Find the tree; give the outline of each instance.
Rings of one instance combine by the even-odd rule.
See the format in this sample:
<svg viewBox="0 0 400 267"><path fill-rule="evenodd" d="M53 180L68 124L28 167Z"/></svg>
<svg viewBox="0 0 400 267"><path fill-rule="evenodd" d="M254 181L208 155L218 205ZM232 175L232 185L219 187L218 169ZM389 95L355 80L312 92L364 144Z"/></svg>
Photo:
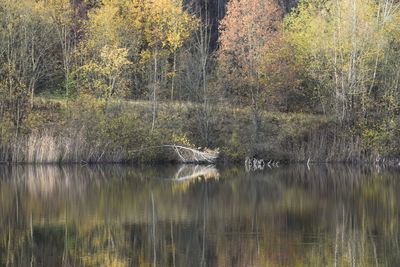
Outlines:
<svg viewBox="0 0 400 267"><path fill-rule="evenodd" d="M257 0L253 1L233 0L228 3L226 16L221 22L220 48L218 54L218 60L220 71L223 76L223 87L227 96L234 98L236 102L242 105L250 104L253 110L255 131L255 141L260 127L259 106L263 102L261 98L261 93L267 88L263 88L261 82L264 75L260 68L263 54L268 50L269 43L276 33L278 23L281 18L281 11L277 4L272 0Z"/></svg>
<svg viewBox="0 0 400 267"><path fill-rule="evenodd" d="M137 87L150 88L149 97L153 103L152 114L152 129L155 126L160 83L167 84L170 77L171 82L170 99L174 99L177 53L196 27L196 19L183 9L182 0L140 1L142 0L127 1L105 0L100 7L89 12L89 20L86 27L87 33L85 41L81 46L87 61L96 56L104 46L109 45L127 49L127 57L131 63L130 67ZM167 61L172 57L172 72Z"/></svg>
<svg viewBox="0 0 400 267"><path fill-rule="evenodd" d="M30 95L30 107L32 108L34 104L34 97L37 87L38 82L43 81L50 76L55 76L57 72L57 62L54 26L50 19L50 14L43 2L26 0L22 1L16 1L6 0L0 2L0 53L1 85L3 93L5 105L8 109L18 133L21 122L27 111L26 101Z"/></svg>
<svg viewBox="0 0 400 267"><path fill-rule="evenodd" d="M176 66L176 50L182 46L184 41L190 36L195 27L196 19L183 10L182 0L161 0L148 3L149 16L145 22L144 35L149 48L142 52L144 52L145 57L152 57L153 61L154 73L152 98L153 104L152 129L154 129L157 109L157 89L159 85L158 73L159 65L159 58L166 57L171 54L173 54L173 68L171 94L171 100L173 100L174 94L174 86Z"/></svg>
<svg viewBox="0 0 400 267"><path fill-rule="evenodd" d="M65 93L67 97L70 95L70 78L73 60L73 54L77 45L76 40L76 33L74 29L74 24L76 24L74 16L74 9L72 5L70 0L53 0L48 2L51 14L51 18L56 30L59 43L61 46L62 59L64 75L64 79Z"/></svg>
<svg viewBox="0 0 400 267"><path fill-rule="evenodd" d="M205 146L209 146L209 134L211 126L213 109L213 101L216 97L209 85L210 73L213 69L212 58L212 43L213 23L210 16L210 13L209 0L203 1L193 1L192 6L193 11L198 17L199 23L198 27L190 41L188 46L190 50L190 56L186 58L186 67L185 71L186 75L186 88L190 100L201 103L200 107L196 109L196 114L200 132Z"/></svg>
<svg viewBox="0 0 400 267"><path fill-rule="evenodd" d="M119 48L115 46L111 46L105 45L100 52L100 57L82 66L79 71L82 81L82 85L92 93L106 100L106 106L111 97L116 95L123 96L125 87L120 85L123 81L123 72L126 66L130 64L129 60L127 58L128 50L124 48Z"/></svg>
<svg viewBox="0 0 400 267"><path fill-rule="evenodd" d="M379 1L339 0L329 2L313 0L309 0L301 3L297 10L286 19L285 31L286 41L292 48L292 54L296 61L303 62L305 82L315 93L323 112L327 114L333 112L342 121L354 124L356 118L365 118L373 106L384 99L378 96L388 97L388 86L393 88L393 82L398 79L395 73L388 72L388 54L392 57L398 43L398 29L394 25L399 25L399 19L398 3L384 0Z"/></svg>
<svg viewBox="0 0 400 267"><path fill-rule="evenodd" d="M0 133L2 133L0 137L0 141L8 135L6 132L10 130L11 126L7 123L10 122L15 128L15 138L17 138L22 124L23 119L26 117L28 110L29 96L29 92L23 83L19 78L16 71L15 65L3 65L0 71Z"/></svg>

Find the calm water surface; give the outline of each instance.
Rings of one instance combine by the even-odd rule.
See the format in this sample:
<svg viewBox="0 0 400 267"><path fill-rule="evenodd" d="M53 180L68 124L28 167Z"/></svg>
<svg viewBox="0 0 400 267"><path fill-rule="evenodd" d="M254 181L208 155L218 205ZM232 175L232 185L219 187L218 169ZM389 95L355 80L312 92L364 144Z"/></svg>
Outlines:
<svg viewBox="0 0 400 267"><path fill-rule="evenodd" d="M310 166L295 165L259 172L246 172L242 166L223 168L195 166L142 167L110 166L95 167L81 166L60 167L54 166L0 166L0 266L224 266L400 266L400 173L393 171L340 166Z"/></svg>

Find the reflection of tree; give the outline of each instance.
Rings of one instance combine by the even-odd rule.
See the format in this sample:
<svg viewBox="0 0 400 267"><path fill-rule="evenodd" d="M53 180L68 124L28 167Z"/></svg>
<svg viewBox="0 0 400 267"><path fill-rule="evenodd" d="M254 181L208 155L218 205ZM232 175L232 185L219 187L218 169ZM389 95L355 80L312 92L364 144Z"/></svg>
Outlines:
<svg viewBox="0 0 400 267"><path fill-rule="evenodd" d="M64 266L84 265L91 266L152 266L155 257L157 266L359 266L398 266L400 261L399 244L399 197L400 182L397 174L389 171L375 172L368 169L339 167L308 168L301 166L249 174L238 168L228 168L219 172L220 179L207 179L203 169L199 169L202 179L190 179L184 190L175 190L182 182L165 178L174 177L180 167L156 168L122 167L84 167L21 166L0 169L0 265L19 266L31 265ZM180 171L184 177L194 173L194 168Z"/></svg>

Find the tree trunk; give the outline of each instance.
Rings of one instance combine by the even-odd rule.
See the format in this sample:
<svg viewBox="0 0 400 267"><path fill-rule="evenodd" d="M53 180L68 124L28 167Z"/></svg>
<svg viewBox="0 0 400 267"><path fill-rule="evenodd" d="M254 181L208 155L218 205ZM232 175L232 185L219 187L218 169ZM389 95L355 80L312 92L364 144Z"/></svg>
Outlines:
<svg viewBox="0 0 400 267"><path fill-rule="evenodd" d="M158 63L157 56L157 51L155 51L154 56L154 77L153 96L153 101L152 120L152 126L151 131L153 131L155 127L156 117L157 105L157 101L156 94L158 81L157 74Z"/></svg>
<svg viewBox="0 0 400 267"><path fill-rule="evenodd" d="M174 90L175 82L176 66L176 51L174 51L173 58L173 71L171 85L171 101L175 100L174 99Z"/></svg>

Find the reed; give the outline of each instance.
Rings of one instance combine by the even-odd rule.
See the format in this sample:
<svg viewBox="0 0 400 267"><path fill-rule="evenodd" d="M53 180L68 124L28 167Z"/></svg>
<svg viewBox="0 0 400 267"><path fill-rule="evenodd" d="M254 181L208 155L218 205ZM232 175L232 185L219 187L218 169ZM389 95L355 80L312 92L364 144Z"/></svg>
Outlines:
<svg viewBox="0 0 400 267"><path fill-rule="evenodd" d="M20 138L0 147L0 158L3 162L28 163L88 163L111 162L122 162L128 160L127 153L122 147L117 149L109 147L107 143L101 142L89 142L82 132L78 132L72 136L59 135L55 135L48 131L44 131L40 133L33 133L25 137Z"/></svg>
<svg viewBox="0 0 400 267"><path fill-rule="evenodd" d="M312 162L345 162L352 163L364 161L368 161L374 156L367 157L364 152L359 137L350 137L334 135L328 131L322 130L323 131L309 133L303 140L298 141L293 144L289 145L288 144L284 145L283 149L289 149L287 153L291 156L293 161L303 162L307 161Z"/></svg>

